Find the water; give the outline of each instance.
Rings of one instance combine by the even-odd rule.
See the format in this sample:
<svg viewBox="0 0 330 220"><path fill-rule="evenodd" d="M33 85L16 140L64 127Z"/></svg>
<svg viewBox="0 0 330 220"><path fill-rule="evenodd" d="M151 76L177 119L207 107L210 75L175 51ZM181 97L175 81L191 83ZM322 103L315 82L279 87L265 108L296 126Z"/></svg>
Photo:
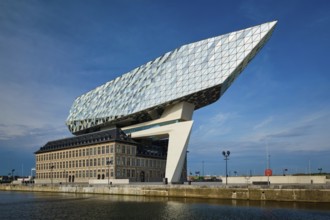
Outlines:
<svg viewBox="0 0 330 220"><path fill-rule="evenodd" d="M184 199L176 199L145 197L104 195L83 195L50 193L10 192L0 191L0 219L190 219L276 219L315 219L319 220L326 219L330 219L330 204L310 203L274 202L263 202L243 201L221 200Z"/></svg>

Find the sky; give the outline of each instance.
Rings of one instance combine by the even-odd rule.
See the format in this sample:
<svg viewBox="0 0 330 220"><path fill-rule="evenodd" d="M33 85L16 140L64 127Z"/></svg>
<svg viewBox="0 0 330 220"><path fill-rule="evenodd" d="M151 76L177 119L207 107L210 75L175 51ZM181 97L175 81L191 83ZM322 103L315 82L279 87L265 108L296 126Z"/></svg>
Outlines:
<svg viewBox="0 0 330 220"><path fill-rule="evenodd" d="M261 175L267 166L267 157L274 174L282 174L283 169L288 169L288 173L301 173L318 172L319 167L325 172L330 172L330 74L329 70L330 32L330 1L324 0L307 1L301 0L249 0L237 1L204 0L200 1L144 0L94 0L60 0L52 1L30 0L0 0L0 175L7 175L14 168L17 175L28 175L35 165L34 152L49 141L72 136L65 124L71 106L75 98L105 83L182 45L276 20L278 23L272 37L222 97L215 103L195 111L193 128L188 148L188 171L194 173L198 171L205 175L225 175L225 163L222 151L231 151L227 165L231 176L235 171L240 175Z"/></svg>

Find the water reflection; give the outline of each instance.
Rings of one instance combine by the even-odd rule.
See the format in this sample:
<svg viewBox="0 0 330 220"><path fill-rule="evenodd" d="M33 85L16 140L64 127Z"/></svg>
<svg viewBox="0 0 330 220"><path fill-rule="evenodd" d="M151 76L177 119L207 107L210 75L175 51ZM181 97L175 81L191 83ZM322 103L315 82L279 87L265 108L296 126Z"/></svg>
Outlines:
<svg viewBox="0 0 330 220"><path fill-rule="evenodd" d="M132 219L330 219L330 205L323 203L305 203L253 201L229 200L173 198L157 197L126 196L75 194L28 193L8 192L0 192L0 207L1 219L16 219L20 218L31 219Z"/></svg>

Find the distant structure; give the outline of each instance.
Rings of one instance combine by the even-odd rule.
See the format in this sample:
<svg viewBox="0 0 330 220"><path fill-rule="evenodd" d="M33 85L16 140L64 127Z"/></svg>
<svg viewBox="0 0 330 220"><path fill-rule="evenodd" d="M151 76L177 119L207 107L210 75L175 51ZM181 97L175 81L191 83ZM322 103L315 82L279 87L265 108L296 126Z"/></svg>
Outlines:
<svg viewBox="0 0 330 220"><path fill-rule="evenodd" d="M166 178L170 183L181 183L184 177L187 147L193 122L192 117L194 111L218 100L224 93L271 36L277 22L273 21L249 28L182 46L121 76L116 78L77 98L73 104L66 122L69 129L76 137L49 142L36 153L36 168L37 178L41 180L50 179L51 172L56 174L56 180L66 181L66 173L63 178L63 172L69 172L70 181L83 182L90 178L99 179L110 177L114 179L120 179L127 178L131 181L142 181L141 176L158 179ZM112 161L110 173L107 172L107 161ZM137 160L144 160L144 165L137 164ZM126 152L127 148L131 150L129 156Z"/></svg>

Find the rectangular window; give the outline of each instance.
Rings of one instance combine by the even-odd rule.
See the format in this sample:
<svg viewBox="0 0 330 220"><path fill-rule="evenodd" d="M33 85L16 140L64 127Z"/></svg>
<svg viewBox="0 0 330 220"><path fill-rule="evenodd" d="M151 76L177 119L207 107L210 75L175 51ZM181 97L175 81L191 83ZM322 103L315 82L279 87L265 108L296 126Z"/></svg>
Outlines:
<svg viewBox="0 0 330 220"><path fill-rule="evenodd" d="M97 148L95 146L94 149L94 155L96 155Z"/></svg>
<svg viewBox="0 0 330 220"><path fill-rule="evenodd" d="M122 154L125 154L126 146L124 145L122 145Z"/></svg>
<svg viewBox="0 0 330 220"><path fill-rule="evenodd" d="M129 146L128 145L126 151L127 149L127 154L130 154L131 152L131 147Z"/></svg>
<svg viewBox="0 0 330 220"><path fill-rule="evenodd" d="M132 158L132 166L135 166L135 158Z"/></svg>
<svg viewBox="0 0 330 220"><path fill-rule="evenodd" d="M109 145L107 145L106 148L106 154L109 154Z"/></svg>
<svg viewBox="0 0 330 220"><path fill-rule="evenodd" d="M105 146L102 146L102 154L105 154Z"/></svg>
<svg viewBox="0 0 330 220"><path fill-rule="evenodd" d="M129 158L127 158L127 166L130 166L131 164L130 165L131 159Z"/></svg>
<svg viewBox="0 0 330 220"><path fill-rule="evenodd" d="M126 158L124 157L122 157L122 165L125 166L126 162Z"/></svg>
<svg viewBox="0 0 330 220"><path fill-rule="evenodd" d="M89 149L86 149L86 156L89 156Z"/></svg>
<svg viewBox="0 0 330 220"><path fill-rule="evenodd" d="M127 176L128 178L132 175L130 175L130 171L131 170L127 169Z"/></svg>
<svg viewBox="0 0 330 220"><path fill-rule="evenodd" d="M102 154L101 153L101 147L98 147L98 155Z"/></svg>
<svg viewBox="0 0 330 220"><path fill-rule="evenodd" d="M97 163L99 167L101 165L101 161L99 157L97 161L99 162Z"/></svg>
<svg viewBox="0 0 330 220"><path fill-rule="evenodd" d="M113 145L111 145L110 148L110 153L113 153Z"/></svg>
<svg viewBox="0 0 330 220"><path fill-rule="evenodd" d="M136 159L136 166L140 166L140 159Z"/></svg>
<svg viewBox="0 0 330 220"><path fill-rule="evenodd" d="M102 158L102 166L106 165L105 164L105 158Z"/></svg>
<svg viewBox="0 0 330 220"><path fill-rule="evenodd" d="M82 152L82 156L85 156L85 149L83 149Z"/></svg>
<svg viewBox="0 0 330 220"><path fill-rule="evenodd" d="M97 161L95 157L94 160L94 166L97 166Z"/></svg>

